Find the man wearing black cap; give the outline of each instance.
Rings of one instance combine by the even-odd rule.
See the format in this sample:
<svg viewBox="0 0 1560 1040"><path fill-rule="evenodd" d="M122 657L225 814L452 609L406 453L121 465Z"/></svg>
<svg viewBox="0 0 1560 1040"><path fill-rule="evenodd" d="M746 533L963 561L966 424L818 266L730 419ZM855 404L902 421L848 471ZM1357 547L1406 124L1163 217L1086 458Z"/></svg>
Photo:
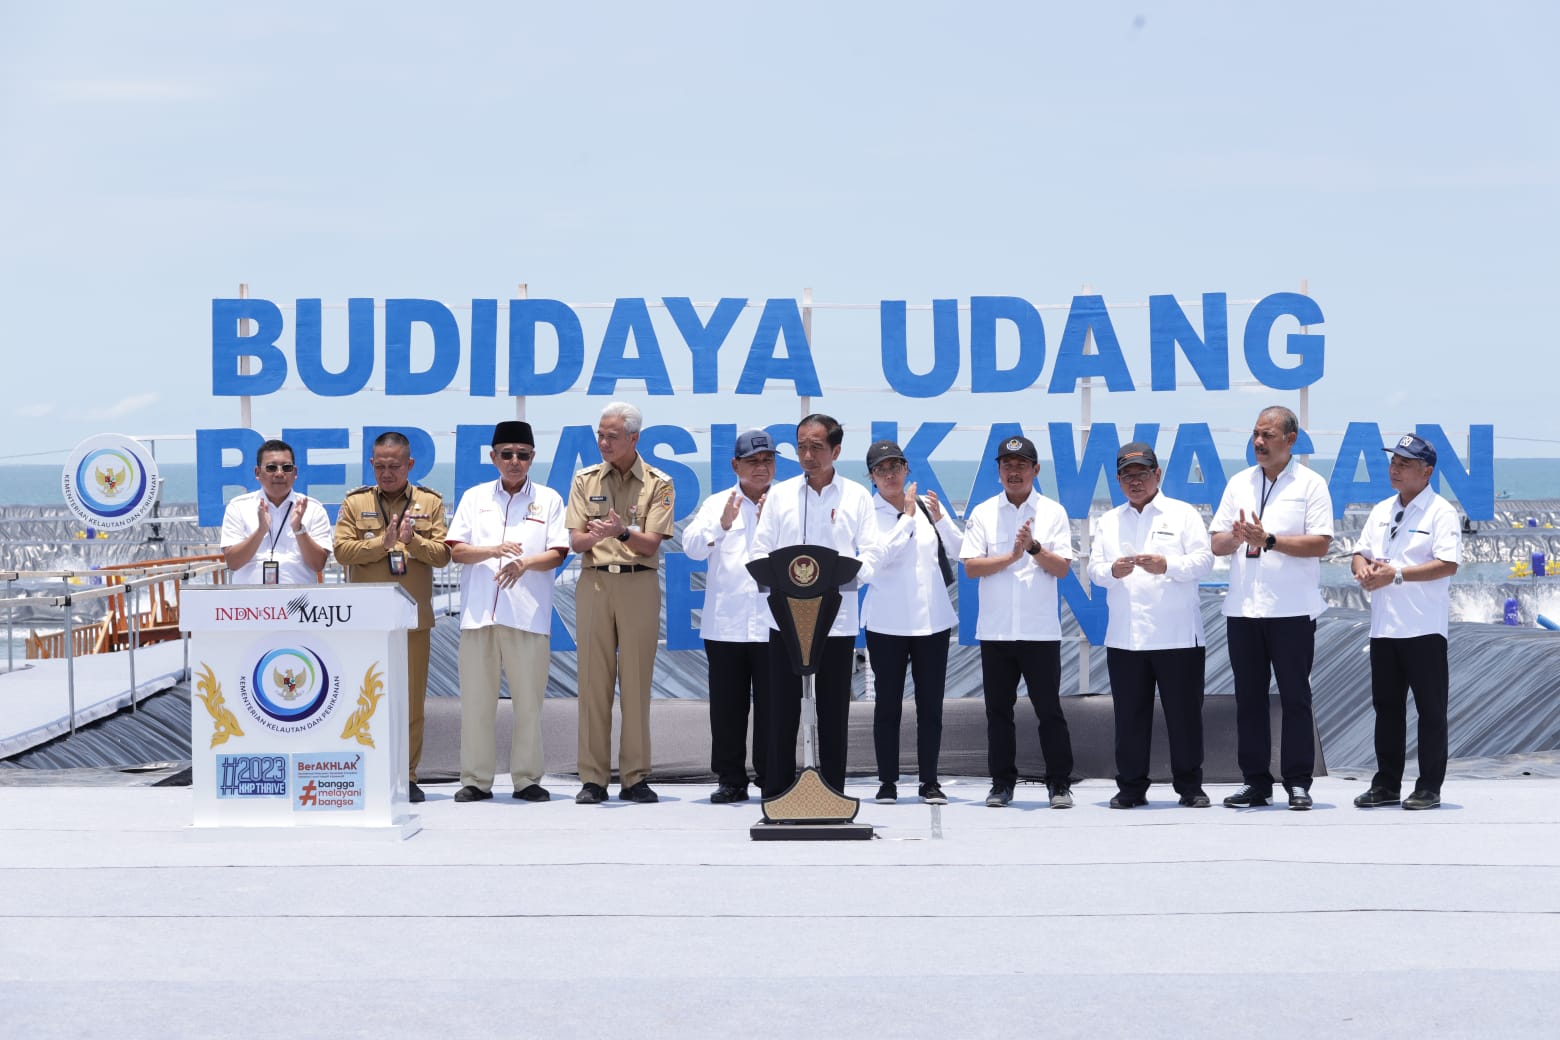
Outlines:
<svg viewBox="0 0 1560 1040"><path fill-rule="evenodd" d="M712 768L719 785L709 800L715 804L741 803L749 800L746 747L750 703L753 721L752 757L756 780L762 790L767 752L769 697L769 612L766 600L746 568L759 514L773 479L775 467L775 441L765 429L748 429L737 435L731 467L737 484L708 496L683 533L683 548L690 560L708 560L700 628L707 655Z"/></svg>
<svg viewBox="0 0 1560 1040"><path fill-rule="evenodd" d="M373 441L370 464L376 481L347 493L341 505L334 534L335 556L346 568L348 582L397 583L418 604L418 626L408 633L408 733L409 801L420 803L426 798L416 781L423 743L425 699L433 622L432 601L433 571L450 563L450 551L444 540L446 533L443 499L438 491L409 482L415 464L406 435L388 430Z"/></svg>
<svg viewBox="0 0 1560 1040"><path fill-rule="evenodd" d="M1313 662L1316 620L1326 608L1320 592L1320 558L1328 552L1333 533L1333 505L1325 480L1291 456L1299 431L1298 417L1287 407L1273 405L1259 413L1252 434L1252 449L1258 463L1230 479L1209 527L1214 555L1231 557L1229 588L1223 607L1236 702L1238 763L1246 784L1222 802L1228 808L1246 808L1270 805L1274 780L1271 770L1270 684L1277 682L1282 714L1280 768L1290 810L1310 810L1315 754L1310 674Z"/></svg>
<svg viewBox="0 0 1560 1040"><path fill-rule="evenodd" d="M1407 693L1411 687L1418 716L1419 780L1409 797L1400 799L1404 809L1423 810L1439 807L1448 753L1449 674L1447 652L1450 581L1460 562L1461 532L1456 511L1428 485L1438 457L1434 447L1415 435L1405 435L1390 449L1390 481L1397 494L1376 505L1367 519L1353 558L1353 576L1371 596L1370 654L1377 768L1369 789L1354 800L1357 807L1368 808L1399 804L1405 759Z"/></svg>
<svg viewBox="0 0 1560 1040"><path fill-rule="evenodd" d="M1202 808L1211 804L1202 787L1205 645L1198 581L1213 568L1213 556L1202 518L1191 505L1160 494L1160 468L1154 450L1144 442L1130 442L1117 455L1118 480L1127 502L1103 514L1095 523L1088 571L1091 581L1106 590L1109 617L1105 641L1114 712L1117 793L1108 803L1113 810L1146 806L1156 685L1165 717L1173 785L1182 806Z"/></svg>
<svg viewBox="0 0 1560 1040"><path fill-rule="evenodd" d="M510 765L515 800L548 801L550 793L539 784L544 772L540 714L549 672L553 586L556 570L567 556L569 541L562 498L555 490L528 479L536 451L530 424L513 420L496 424L489 455L500 479L468 489L461 497L446 537L454 561L461 564L462 612L459 669L462 718L461 741L461 785L453 799L460 803L490 799L496 765L495 726L501 671L507 677L513 714Z"/></svg>
<svg viewBox="0 0 1560 1040"><path fill-rule="evenodd" d="M1067 574L1074 556L1069 520L1060 505L1043 497L1033 485L1040 468L1036 448L1027 437L1017 436L1004 440L995 454L1003 491L976 506L968 515L961 554L967 575L980 581L976 636L980 643L983 685L988 731L988 762L993 781L985 805L1000 808L1011 802L1018 777L1014 711L1019 680L1023 678L1037 719L1051 809L1072 808L1071 780L1073 757L1068 726L1060 704L1060 628L1057 580Z"/></svg>

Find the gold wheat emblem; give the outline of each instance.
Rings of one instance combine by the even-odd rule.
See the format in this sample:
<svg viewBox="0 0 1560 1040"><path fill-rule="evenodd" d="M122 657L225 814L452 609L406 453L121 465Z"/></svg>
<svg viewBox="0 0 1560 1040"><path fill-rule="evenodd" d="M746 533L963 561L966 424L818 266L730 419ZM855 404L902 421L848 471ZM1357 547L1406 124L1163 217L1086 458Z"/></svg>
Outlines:
<svg viewBox="0 0 1560 1040"><path fill-rule="evenodd" d="M204 704L214 724L210 745L213 748L225 742L232 736L243 736L244 734L235 716L226 706L220 685L209 665L202 663L202 671L197 680L197 695Z"/></svg>
<svg viewBox="0 0 1560 1040"><path fill-rule="evenodd" d="M347 721L341 734L342 739L356 739L358 743L370 747L376 746L370 732L370 723L384 694L383 674L376 672L377 664L370 666L365 674L355 709Z"/></svg>

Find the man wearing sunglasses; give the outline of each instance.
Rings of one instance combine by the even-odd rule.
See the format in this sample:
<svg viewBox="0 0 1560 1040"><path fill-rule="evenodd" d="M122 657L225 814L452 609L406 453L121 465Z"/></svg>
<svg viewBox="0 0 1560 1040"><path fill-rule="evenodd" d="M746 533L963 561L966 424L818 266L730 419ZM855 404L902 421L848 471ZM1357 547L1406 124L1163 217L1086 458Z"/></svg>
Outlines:
<svg viewBox="0 0 1560 1040"><path fill-rule="evenodd" d="M458 803L490 799L496 764L496 719L501 668L508 681L513 716L510 759L513 798L532 802L547 801L551 794L539 784L545 770L540 716L549 670L554 573L567 556L569 540L563 500L556 490L528 479L536 449L530 424L513 420L498 423L493 432L489 456L500 478L465 491L457 506L447 538L453 560L461 565L462 604L459 667L461 706L461 787L453 797Z"/></svg>
<svg viewBox="0 0 1560 1040"><path fill-rule="evenodd" d="M337 559L346 567L348 582L395 582L418 603L418 627L408 632L409 801L423 802L424 793L416 782L423 742L424 708L433 619L432 603L433 571L448 564L450 557L442 498L437 491L409 483L414 464L408 439L397 431L387 431L374 440L370 463L376 482L356 488L345 496L337 520L334 542Z"/></svg>
<svg viewBox="0 0 1560 1040"><path fill-rule="evenodd" d="M1390 449L1389 481L1397 493L1375 506L1362 530L1352 563L1355 578L1371 597L1370 656L1375 749L1378 767L1368 790L1354 799L1356 807L1372 808L1399 804L1405 757L1407 693L1411 687L1418 716L1419 779L1409 797L1400 799L1404 810L1437 809L1448 756L1448 672L1449 584L1460 563L1461 531L1457 512L1428 485L1438 458L1435 448L1417 435L1405 435Z"/></svg>
<svg viewBox="0 0 1560 1040"><path fill-rule="evenodd" d="M235 585L280 584L315 584L333 546L329 519L319 502L292 491L297 476L293 449L283 440L268 440L257 450L255 472L260 489L234 498L226 507L221 534L221 549Z"/></svg>

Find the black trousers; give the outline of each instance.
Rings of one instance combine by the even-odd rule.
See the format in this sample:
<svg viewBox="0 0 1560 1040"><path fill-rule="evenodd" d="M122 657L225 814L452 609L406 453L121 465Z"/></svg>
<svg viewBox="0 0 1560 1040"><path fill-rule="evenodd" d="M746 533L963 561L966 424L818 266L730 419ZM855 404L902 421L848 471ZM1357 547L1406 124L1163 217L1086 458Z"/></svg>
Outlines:
<svg viewBox="0 0 1560 1040"><path fill-rule="evenodd" d="M1410 638L1371 638L1370 643L1372 699L1375 715L1375 748L1378 768L1371 785L1400 792L1405 763L1406 717L1407 692L1411 687L1418 716L1417 739L1420 777L1415 789L1439 792L1444 781L1448 752L1449 673L1446 638L1436 633Z"/></svg>
<svg viewBox="0 0 1560 1040"><path fill-rule="evenodd" d="M921 783L935 783L937 776L950 630L946 630L922 636L899 636L866 631L866 642L875 682L875 700L873 727L875 755L879 779L885 783L896 782L899 774L899 739L907 665L913 678L917 728L917 764Z"/></svg>
<svg viewBox="0 0 1560 1040"><path fill-rule="evenodd" d="M1271 680L1276 680L1280 696L1282 724L1279 767L1284 785L1310 789L1314 768L1314 725L1310 676L1314 655L1315 621L1307 616L1275 618L1226 618L1228 649L1235 686L1237 725L1237 761L1247 785L1271 792L1274 782L1270 767L1272 743L1268 699Z"/></svg>
<svg viewBox="0 0 1560 1040"><path fill-rule="evenodd" d="M818 719L818 760L821 776L837 791L843 792L846 770L851 680L854 657L854 637L826 637L814 686ZM793 673L785 646L778 632L771 632L769 645L770 697L769 751L762 778L764 797L774 797L789 788L797 776L796 747L801 711L802 677Z"/></svg>
<svg viewBox="0 0 1560 1040"><path fill-rule="evenodd" d="M1019 640L981 642L982 677L988 736L988 767L994 783L1011 786L1017 782L1015 711L1018 681L1023 678L1038 722L1039 737L1045 764L1045 780L1048 785L1070 786L1073 760L1069 729L1060 704L1060 642Z"/></svg>
<svg viewBox="0 0 1560 1040"><path fill-rule="evenodd" d="M1149 770L1156 684L1165 718L1174 791L1185 796L1202 793L1202 767L1204 755L1202 719L1206 648L1198 647L1137 651L1107 647L1106 654L1114 711L1116 782L1122 795L1144 797L1150 785Z"/></svg>
<svg viewBox="0 0 1560 1040"><path fill-rule="evenodd" d="M711 769L720 784L745 787L748 783L746 751L750 703L753 711L753 763L757 781L762 786L767 754L767 737L769 722L769 643L705 640L708 667L709 709L711 739Z"/></svg>

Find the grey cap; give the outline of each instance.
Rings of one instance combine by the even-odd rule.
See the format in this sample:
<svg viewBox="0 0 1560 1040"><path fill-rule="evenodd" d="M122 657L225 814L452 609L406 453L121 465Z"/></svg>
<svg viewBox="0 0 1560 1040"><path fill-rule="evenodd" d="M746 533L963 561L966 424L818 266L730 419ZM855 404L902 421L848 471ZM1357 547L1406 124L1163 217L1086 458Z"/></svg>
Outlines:
<svg viewBox="0 0 1560 1040"><path fill-rule="evenodd" d="M734 458L743 459L764 452L774 453L775 449L773 437L766 430L759 428L753 428L742 431L736 438L734 450Z"/></svg>

